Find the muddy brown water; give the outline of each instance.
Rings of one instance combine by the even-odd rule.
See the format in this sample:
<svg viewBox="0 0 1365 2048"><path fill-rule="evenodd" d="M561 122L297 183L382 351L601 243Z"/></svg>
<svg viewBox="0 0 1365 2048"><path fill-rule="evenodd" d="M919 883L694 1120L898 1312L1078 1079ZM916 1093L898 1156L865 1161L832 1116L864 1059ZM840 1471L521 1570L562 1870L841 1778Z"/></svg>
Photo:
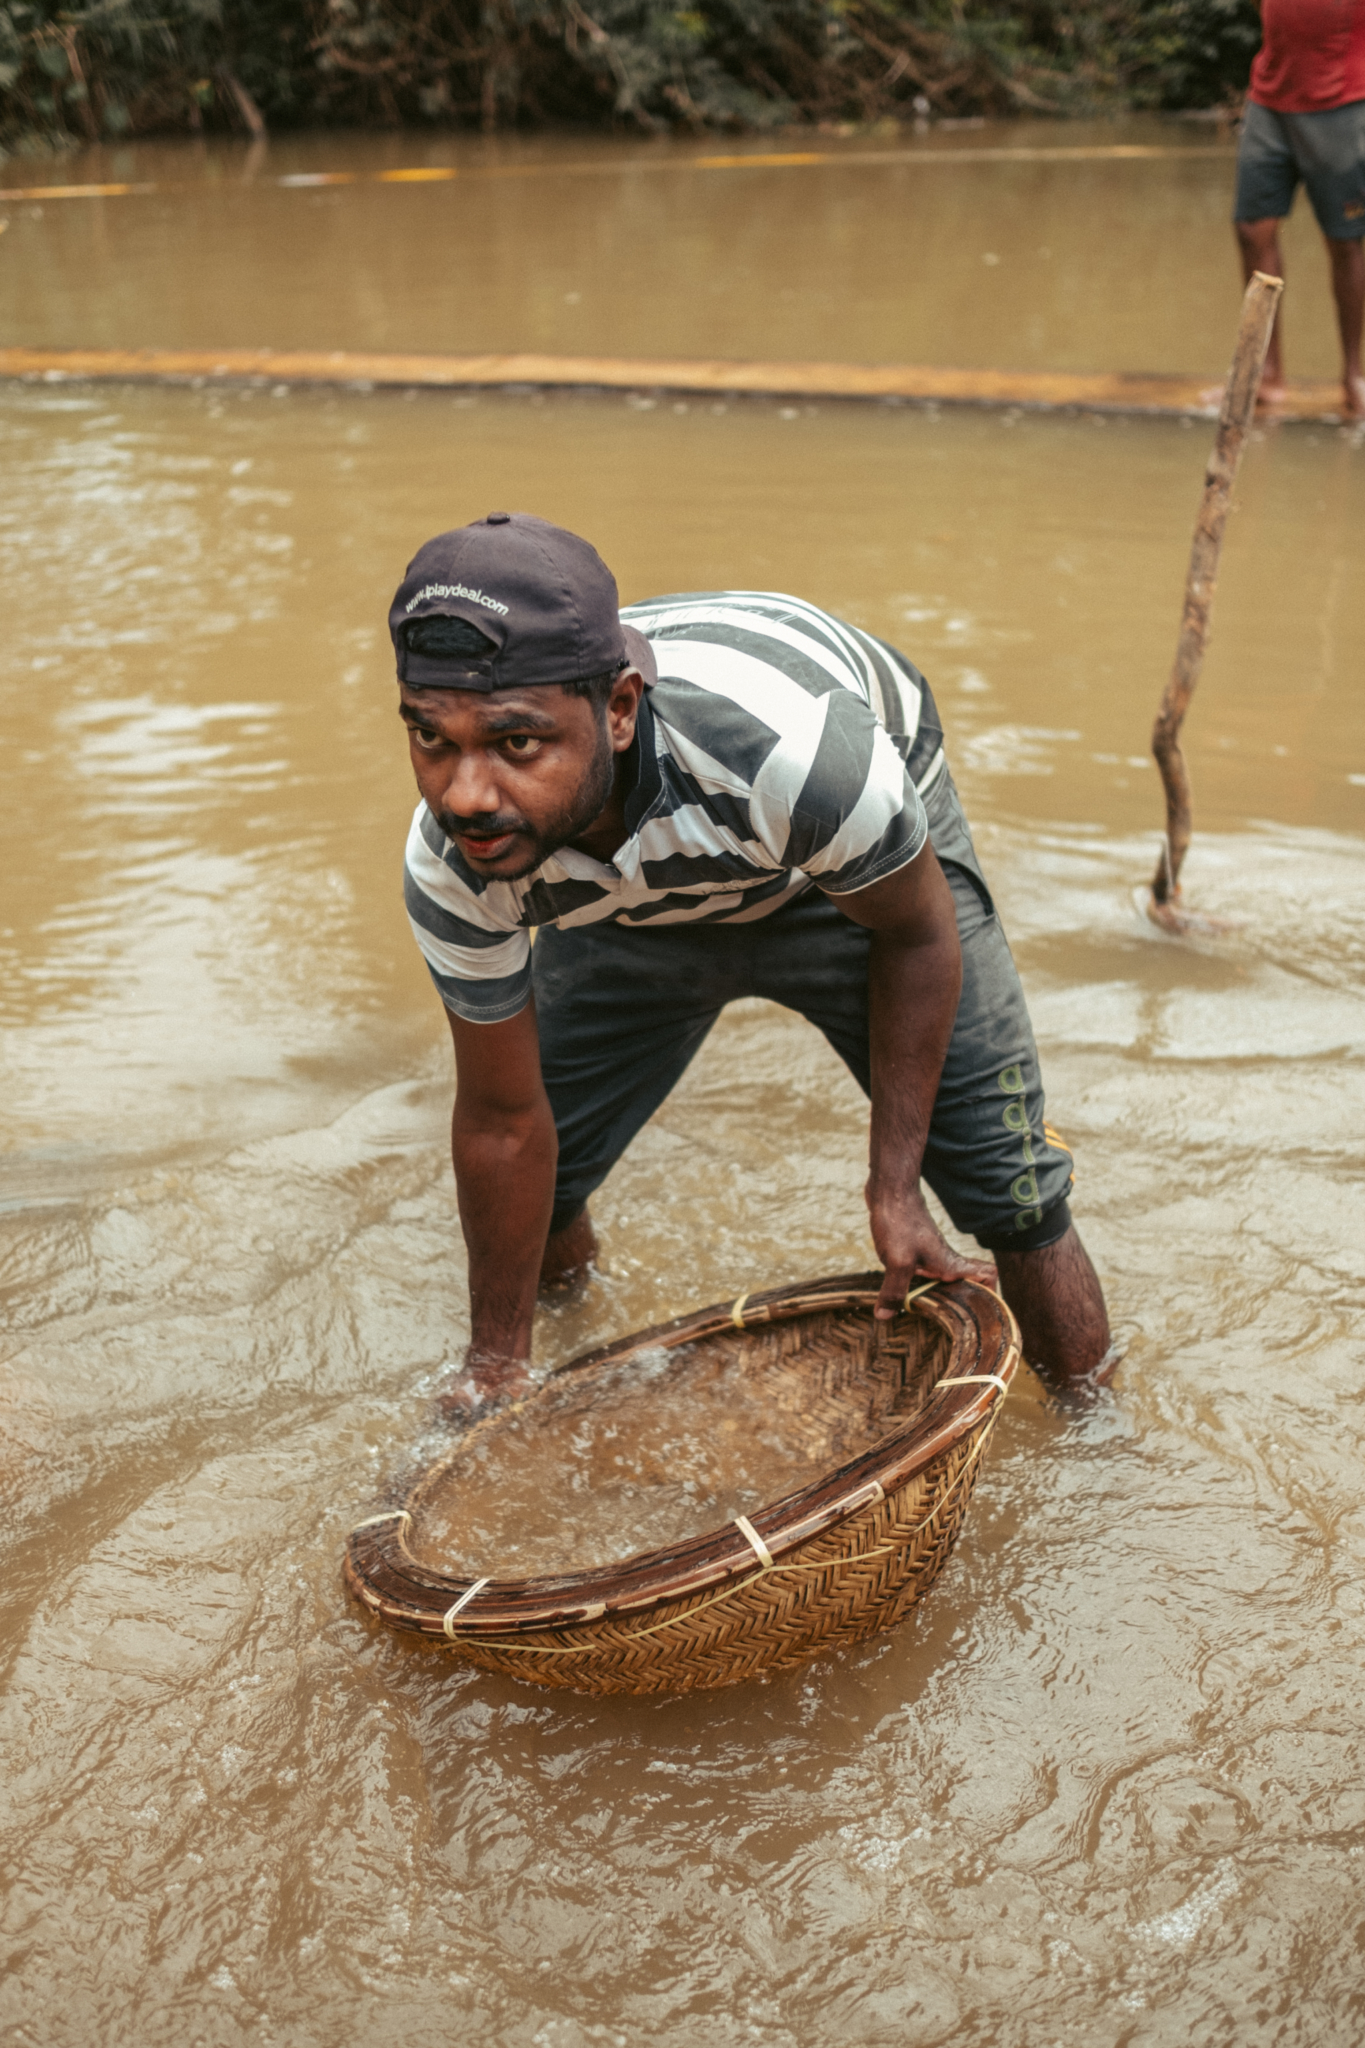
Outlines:
<svg viewBox="0 0 1365 2048"><path fill-rule="evenodd" d="M31 346L318 348L843 360L1031 370L1225 372L1242 288L1229 224L1235 145L1227 130L1210 124L1149 118L1095 123L1032 122L843 138L804 131L754 139L701 141L319 135L275 140L262 155L237 144L149 143L0 166L4 189L113 182L155 189L100 199L1 199L6 341ZM1286 233L1289 370L1296 377L1334 377L1340 370L1323 245L1301 196ZM402 170L457 171L454 180L385 182ZM770 160L812 154L829 159L813 165ZM280 183L326 176L347 184Z"/></svg>
<svg viewBox="0 0 1365 2048"><path fill-rule="evenodd" d="M560 1574L617 1565L626 1557L664 1549L725 1528L735 1518L784 1501L791 1526L790 1498L921 1418L948 1343L941 1328L916 1316L877 1338L864 1311L721 1335L673 1346L651 1341L612 1361L552 1375L535 1396L484 1420L428 1466L403 1496L412 1518L405 1537L414 1556L444 1573L505 1578Z"/></svg>
<svg viewBox="0 0 1365 2048"><path fill-rule="evenodd" d="M1361 1145L1365 943L1365 450L1339 432L1281 430L1250 447L1189 742L1197 799L1190 896L1244 923L1224 941L1176 945L1136 916L1160 817L1146 734L1170 654L1207 427L834 406L14 388L1 392L0 613L5 618L0 943L5 1109L0 1436L6 2037L29 2048L105 2044L633 2044L1354 2043L1359 2037L1365 1821ZM958 1552L926 1605L897 1633L770 1685L674 1702L581 1701L466 1672L364 1623L340 1587L342 1538L422 1439L429 1394L468 1328L445 1136L451 1086L445 1028L401 918L397 872L412 795L394 714L383 610L414 541L499 502L531 506L593 535L630 595L727 583L794 588L897 640L925 666L1035 1009L1055 1119L1077 1149L1077 1211L1129 1349L1113 1391L1088 1415L1064 1414L1022 1373L1001 1417ZM734 1009L597 1200L605 1269L582 1301L542 1320L541 1363L741 1290L865 1265L865 1112L850 1080L798 1019L752 1004Z"/></svg>

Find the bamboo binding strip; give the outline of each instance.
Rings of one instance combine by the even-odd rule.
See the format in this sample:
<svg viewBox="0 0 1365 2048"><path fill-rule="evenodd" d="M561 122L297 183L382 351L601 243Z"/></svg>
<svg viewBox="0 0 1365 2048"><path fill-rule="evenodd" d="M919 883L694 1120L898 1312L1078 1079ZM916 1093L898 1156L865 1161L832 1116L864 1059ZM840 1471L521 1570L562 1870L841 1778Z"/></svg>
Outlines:
<svg viewBox="0 0 1365 2048"><path fill-rule="evenodd" d="M991 1291L962 1280L913 1290L901 1315L875 1335L872 1314L882 1276L873 1272L755 1293L631 1336L568 1363L516 1410L524 1423L547 1393L571 1374L584 1382L617 1370L635 1354L715 1339L753 1353L755 1370L762 1370L765 1344L797 1360L812 1403L869 1402L880 1432L864 1450L781 1499L669 1548L630 1555L611 1565L539 1578L457 1577L424 1563L409 1543L426 1493L453 1475L469 1446L513 1411L502 1410L475 1424L453 1449L416 1478L402 1501L356 1526L348 1540L343 1571L352 1594L373 1616L489 1670L592 1694L680 1692L727 1685L797 1666L826 1647L854 1641L896 1626L933 1583L957 1540L998 1408L1020 1360L1018 1330L1008 1309Z"/></svg>

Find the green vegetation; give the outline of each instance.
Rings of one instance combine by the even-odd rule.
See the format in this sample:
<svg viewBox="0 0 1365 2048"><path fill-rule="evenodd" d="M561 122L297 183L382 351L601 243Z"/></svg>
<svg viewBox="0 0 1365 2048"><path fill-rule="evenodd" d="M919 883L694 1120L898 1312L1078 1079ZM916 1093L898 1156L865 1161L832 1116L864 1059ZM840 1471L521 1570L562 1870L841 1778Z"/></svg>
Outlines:
<svg viewBox="0 0 1365 2048"><path fill-rule="evenodd" d="M1092 0L1087 4L994 0L580 0L93 0L87 7L0 0L0 144L49 148L158 131L313 125L480 125L486 129L557 121L640 128L747 129L801 121L862 123L927 116L1195 108L1236 101L1260 37L1256 0Z"/></svg>

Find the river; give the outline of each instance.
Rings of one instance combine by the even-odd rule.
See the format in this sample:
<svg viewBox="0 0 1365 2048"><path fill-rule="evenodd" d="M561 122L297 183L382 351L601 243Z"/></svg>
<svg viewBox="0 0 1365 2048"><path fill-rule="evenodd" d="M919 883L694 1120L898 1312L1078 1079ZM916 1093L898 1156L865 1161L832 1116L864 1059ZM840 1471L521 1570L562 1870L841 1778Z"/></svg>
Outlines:
<svg viewBox="0 0 1365 2048"><path fill-rule="evenodd" d="M750 401L11 386L1 391L0 605L7 623L0 716L0 1041L7 1113L0 1229L0 1453L6 1596L0 1630L7 2037L27 2048L490 2042L501 2048L1018 2044L1355 2043L1361 2031L1360 1905L1365 1839L1361 1129L1365 943L1365 452L1350 433L1297 427L1255 434L1229 530L1212 649L1187 730L1197 822L1186 893L1237 926L1222 940L1171 941L1137 915L1162 816L1146 738L1172 651L1206 424ZM927 1602L898 1633L771 1684L670 1702L586 1701L468 1672L366 1624L340 1586L342 1539L422 1431L429 1392L468 1328L448 1153L449 1041L397 894L410 791L383 617L418 540L496 505L526 506L591 535L630 597L716 585L792 588L900 643L924 668L1031 997L1056 1121L1077 1151L1076 1211L1128 1350L1111 1392L1073 1413L1022 1373L1003 1411L957 1554ZM734 240L718 326L697 291L708 262L658 181L581 219L579 269L476 286L479 253L374 224L386 187L308 188L210 188L194 150L137 151L196 187L184 218L155 196L15 208L0 254L24 285L17 340L566 346L570 277L623 278L620 323L599 307L591 345L638 349L678 247L669 349L952 360L957 314L889 346L877 307L841 340L837 262L879 227L805 168L803 245ZM866 1264L863 1103L821 1040L792 1015L754 1003L734 1009L595 1203L605 1267L583 1299L541 1320L540 1362L738 1291ZM1135 367L1219 367L1223 312L1185 346L1156 306ZM1159 190L1225 177L1226 156L1122 163L1130 218ZM308 138L271 162L411 162L412 141ZM1088 366L1130 366L1118 320L1071 343ZM663 221L633 271L619 206ZM550 236L525 179L505 232ZM1006 350L982 299L976 361ZM988 253L1004 238L985 199L972 229ZM1021 208L1038 171L998 173Z"/></svg>

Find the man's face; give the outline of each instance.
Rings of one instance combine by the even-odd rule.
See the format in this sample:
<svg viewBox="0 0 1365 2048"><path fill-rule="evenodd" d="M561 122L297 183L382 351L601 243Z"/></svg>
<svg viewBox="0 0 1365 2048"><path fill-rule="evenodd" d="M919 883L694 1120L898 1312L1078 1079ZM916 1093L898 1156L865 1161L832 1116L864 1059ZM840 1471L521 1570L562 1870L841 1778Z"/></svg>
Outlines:
<svg viewBox="0 0 1365 2048"><path fill-rule="evenodd" d="M638 690L625 692L627 716L622 717L617 703L622 681L605 714L588 699L549 685L486 694L459 690L419 690L400 684L400 715L408 729L411 756L418 787L434 817L475 873L490 880L517 880L529 874L554 852L586 831L600 815L613 790L615 755L631 743Z"/></svg>

